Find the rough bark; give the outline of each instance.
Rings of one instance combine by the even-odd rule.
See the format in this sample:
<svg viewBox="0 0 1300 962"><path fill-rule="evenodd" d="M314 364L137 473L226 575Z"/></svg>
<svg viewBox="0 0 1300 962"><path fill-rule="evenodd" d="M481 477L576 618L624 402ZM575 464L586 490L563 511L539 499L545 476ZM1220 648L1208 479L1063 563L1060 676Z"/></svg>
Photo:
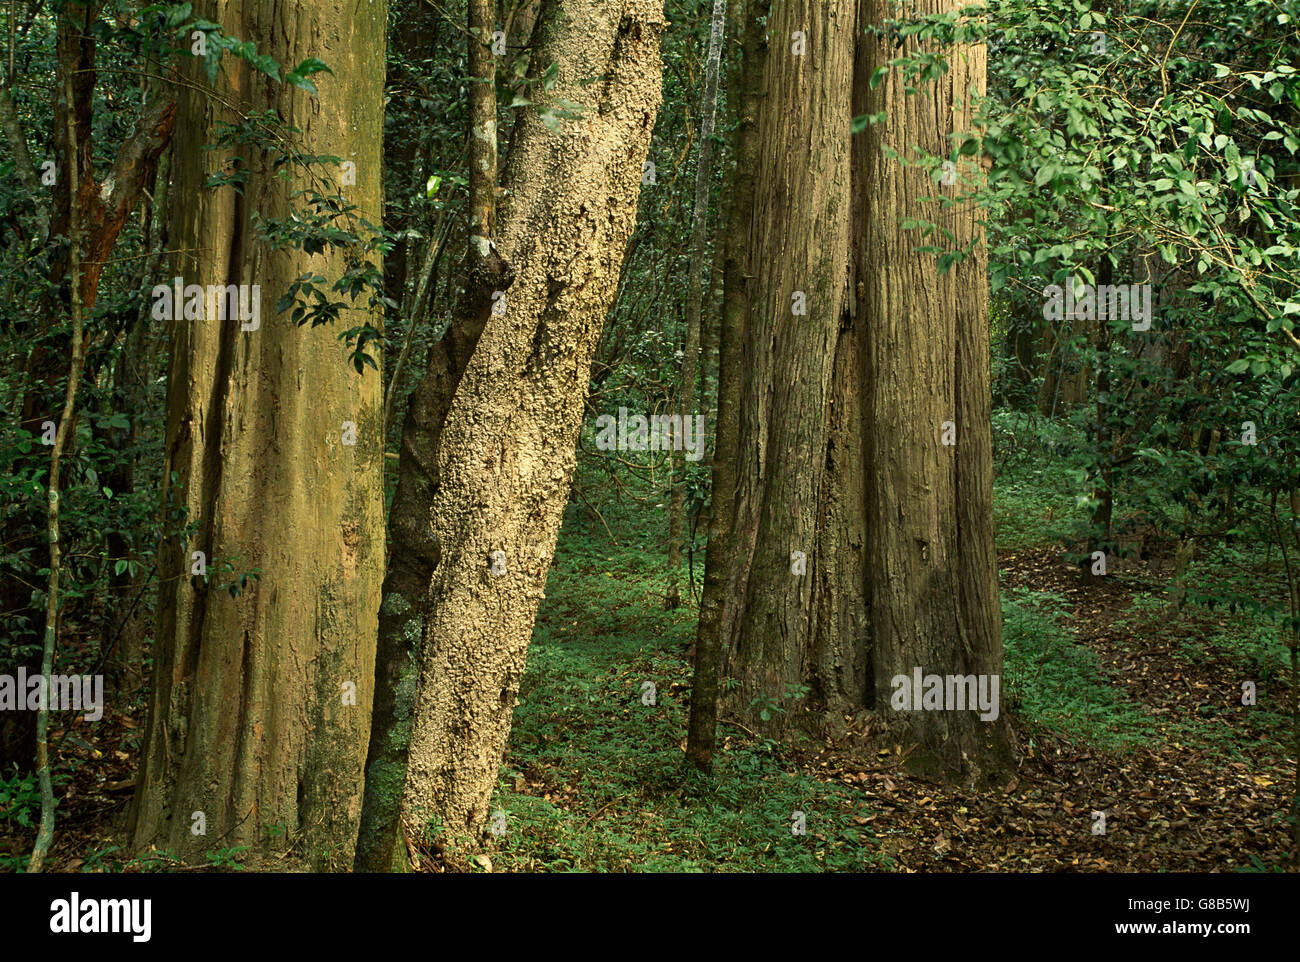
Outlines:
<svg viewBox="0 0 1300 962"><path fill-rule="evenodd" d="M538 16L542 27L533 65L558 63L558 79L550 94L584 105L583 114L552 133L533 112L520 117L503 184L506 198L499 213L500 251L517 273L503 314L490 317L448 412L438 452L439 487L431 510L441 557L432 580L430 612L425 628L402 817L411 830L435 823L450 843L482 830L501 761L529 640L567 497L592 355L617 285L623 252L634 222L641 172L661 96L659 48L663 7L655 0L549 2Z"/></svg>
<svg viewBox="0 0 1300 962"><path fill-rule="evenodd" d="M867 341L867 461L869 546L867 554L876 700L880 715L897 738L920 746L908 759L919 768L954 777L992 777L1011 757L1005 713L986 723L970 710L893 711L891 679L919 667L925 675L1001 675L1002 639L992 527L992 487L986 258L979 212L970 204L928 208L926 215L952 234L955 248L975 243L975 253L941 276L933 254L915 252L918 240L900 227L903 219L916 214L916 198L945 190L922 168L886 158L886 146L907 156L914 144L932 155L949 157L952 133L971 129L971 92L984 89L986 52L981 45L949 49L950 70L918 95L907 96L902 76L892 70L869 98L872 112L887 110L887 120L870 128L868 162L862 181L867 218L860 277L865 287L862 305ZM955 10L957 0L920 0L908 8L920 14ZM883 64L898 53L888 43L869 38L871 64ZM869 16L879 22L893 13L887 0L869 0ZM958 170L967 179L983 175L976 163L963 162ZM944 421L956 427L956 445L943 445Z"/></svg>
<svg viewBox="0 0 1300 962"><path fill-rule="evenodd" d="M508 290L514 277L493 246L497 176L496 102L494 84L494 60L491 54L492 10L486 0L473 0L468 9L468 58L474 85L470 92L470 228L462 269L464 285L451 325L430 350L425 373L409 399L399 455L398 482L390 512L389 538L392 561L384 582L376 660L376 691L366 769L366 789L355 866L358 871L388 871L404 854L404 846L398 846L400 801L404 790L414 688L412 655L418 648L427 615L428 587L441 553L428 511L439 486L438 452L443 426L457 388L491 312L494 292Z"/></svg>
<svg viewBox="0 0 1300 962"><path fill-rule="evenodd" d="M262 319L256 331L228 321L172 321L163 504L185 512L195 529L188 540L172 535L160 547L160 612L151 709L130 821L136 850L156 846L202 862L207 850L246 844L253 859L273 852L317 870L350 866L359 817L384 553L382 489L381 378L353 370L331 329L298 328L273 308L290 281L309 269L332 280L345 268L336 248L311 257L291 248L273 252L257 238L250 214L284 220L298 202L290 193L306 184L299 169L288 180L275 176L259 151L244 157L249 176L242 195L229 188L204 189L204 181L230 158L226 150L204 150L229 100L244 110L272 110L300 131L297 144L305 153L334 155L356 163L356 184L342 190L370 222L379 221L385 10L384 0L310 0L287 10L273 0L249 0L196 10L287 65L315 55L330 64L334 75L317 75L320 98L250 73L246 63L226 62L214 98L197 68L189 71L175 156L171 239L182 253L173 270L189 283L261 285ZM225 561L238 573L261 569L236 598L218 587L232 579ZM191 551L206 551L210 580L191 577ZM343 443L344 422L355 423L355 447ZM348 308L339 322L352 327L365 317ZM192 834L195 812L204 813L206 835Z"/></svg>
<svg viewBox="0 0 1300 962"><path fill-rule="evenodd" d="M836 363L842 333L851 328L848 265L851 215L850 130L856 11L803 0L772 7L767 22L770 44L759 118L754 194L747 231L753 266L748 335L742 348L739 457L734 522L729 551L733 559L729 594L738 612L723 646L732 686L727 699L730 709L771 730L780 730L813 687L813 650L822 662L833 665L837 646L864 644L859 631L839 622L841 601L847 614L856 604L826 595L837 593L839 572L822 573L819 568L843 561L839 525L823 503L829 496L827 473ZM859 690L819 692L828 702L862 697ZM796 53L792 37L799 30L806 39L806 52ZM818 622L821 611L833 611L832 623Z"/></svg>

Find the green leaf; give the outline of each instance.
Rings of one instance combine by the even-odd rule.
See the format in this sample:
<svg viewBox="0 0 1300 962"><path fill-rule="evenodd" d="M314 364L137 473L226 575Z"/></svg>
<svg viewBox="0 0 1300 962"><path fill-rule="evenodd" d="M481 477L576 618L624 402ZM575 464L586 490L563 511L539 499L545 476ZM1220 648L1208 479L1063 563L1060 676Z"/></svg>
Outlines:
<svg viewBox="0 0 1300 962"><path fill-rule="evenodd" d="M265 74L278 82L280 79L279 64L272 56L265 54L259 55L251 53L244 57L253 68Z"/></svg>
<svg viewBox="0 0 1300 962"><path fill-rule="evenodd" d="M304 60L293 71L286 75L285 80L292 85L308 92L313 96L318 96L318 91L313 82L307 79L310 75L321 72L333 73L323 61L313 57Z"/></svg>
<svg viewBox="0 0 1300 962"><path fill-rule="evenodd" d="M188 3L173 6L168 9L165 20L166 27L170 29L178 26L188 21L192 13L192 4Z"/></svg>
<svg viewBox="0 0 1300 962"><path fill-rule="evenodd" d="M302 77L306 77L321 72L332 73L332 71L324 61L314 57L309 57L301 62L294 70L292 74Z"/></svg>

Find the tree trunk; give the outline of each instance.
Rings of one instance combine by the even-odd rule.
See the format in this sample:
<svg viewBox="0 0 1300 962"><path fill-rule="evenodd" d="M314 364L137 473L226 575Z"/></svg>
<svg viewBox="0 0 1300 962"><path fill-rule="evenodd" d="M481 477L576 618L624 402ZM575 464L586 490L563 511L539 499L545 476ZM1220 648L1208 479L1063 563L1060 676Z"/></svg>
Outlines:
<svg viewBox="0 0 1300 962"><path fill-rule="evenodd" d="M960 191L960 184L983 176L973 161L962 161L958 186L942 188L920 166L905 165L884 155L887 147L907 156L913 144L935 156L950 157L951 134L972 129L971 94L985 86L985 48L981 44L949 48L947 59L951 68L919 95L907 96L900 72L891 71L869 97L872 112L887 110L887 120L870 128L862 205L868 214L859 275L866 290L860 304L867 334L868 564L876 701L881 717L899 740L920 743L908 760L921 770L965 778L993 778L1011 759L1010 731L1001 712L987 722L972 710L896 710L891 702L901 675L910 681L917 667L923 675L996 677L1002 675L1001 619L994 548L986 252L979 209L968 203L928 211L959 250L975 241L974 252L947 273L940 275L934 255L914 251L919 242L914 232L903 231L901 221L915 212L916 200L940 190ZM919 0L912 8L920 14L957 10L957 0ZM899 53L884 41L869 39L872 63L882 65ZM888 0L866 0L874 23L892 15Z"/></svg>
<svg viewBox="0 0 1300 962"><path fill-rule="evenodd" d="M1096 472L1092 494L1095 504L1091 519L1092 534L1090 554L1100 551L1106 556L1108 565L1117 552L1113 539L1114 479L1114 465L1117 453L1116 443L1111 426L1111 368L1110 351L1111 329L1108 319L1099 318L1096 322L1098 334L1095 410L1096 424L1093 435L1096 454ZM1096 276L1099 287L1112 285L1113 268L1106 244ZM1090 559L1084 568L1092 578L1092 563Z"/></svg>
<svg viewBox="0 0 1300 962"><path fill-rule="evenodd" d="M48 733L51 687L59 617L61 560L60 527L60 477L61 461L72 426L84 361L83 320L80 285L81 210L74 205L70 210L69 229L69 267L71 311L71 354L62 415L51 452L47 486L47 529L50 559L46 587L46 610L41 672L43 696L37 714L35 763L40 787L41 813L38 832L27 868L29 874L40 873L53 840L55 800L53 792ZM65 142L74 154L77 147L76 125L68 113ZM64 71L63 94L70 99L73 87L72 73ZM72 194L77 195L78 173L75 165L69 165Z"/></svg>
<svg viewBox="0 0 1300 962"><path fill-rule="evenodd" d="M842 419L833 399L843 384L836 376L842 337L852 326L848 263L851 221L850 151L856 12L801 0L772 7L768 22L770 48L763 86L753 200L747 231L753 266L749 333L742 346L738 475L729 553L733 559L729 593L737 613L724 640L725 658L733 684L726 701L732 710L773 731L780 729L810 690L825 704L862 699L862 688L838 690L843 679L824 675L820 667L840 662L839 647L863 646L862 625L852 625L855 601L839 597L839 579L853 576L840 539L843 534L827 470L833 458L836 479L846 463L830 429ZM846 344L845 367L852 367L851 347Z"/></svg>
<svg viewBox="0 0 1300 962"><path fill-rule="evenodd" d="M739 444L739 418L742 354L749 309L749 270L748 224L753 200L757 151L757 120L768 48L764 28L769 0L733 0L732 22L745 28L729 77L729 101L735 114L734 161L728 178L726 228L717 245L725 249L723 261L723 301L719 329L718 397L706 563L697 630L690 710L687 755L691 763L703 772L711 768L715 748L722 638L729 637L736 610L728 589L732 558L729 548L733 525ZM747 6L743 20L735 8Z"/></svg>
<svg viewBox="0 0 1300 962"><path fill-rule="evenodd" d="M318 74L319 100L290 85L274 86L241 61L224 60L216 97L209 95L201 70L189 70L173 167L175 208L170 238L182 253L174 269L187 283L260 285L263 317L255 331L231 321L173 321L163 494L169 528L160 552L160 612L151 710L130 821L136 850L155 845L199 862L210 849L248 845L254 858L277 851L318 871L350 866L360 812L383 558L382 381L377 371L359 375L347 361L333 330L302 329L272 309L291 281L308 269L335 280L346 266L336 247L312 257L291 248L273 252L258 239L251 215L285 220L297 204L290 194L311 184L300 167L281 179L252 148L243 159L248 177L242 194L202 186L230 158L227 150L204 150L220 121L234 118L219 105L227 98L244 110L272 110L300 131L296 146L308 155L333 155L356 164L356 184L342 190L371 223L380 219L385 3L352 5L326 0L297 3L290 15L270 0L246 0L199 11L288 67L312 56L327 57L334 76ZM261 572L234 597L222 587L255 567ZM174 510L185 512L194 530L188 538L174 534ZM194 551L205 551L209 579L191 577ZM349 327L366 320L360 310L344 309L338 323ZM355 447L347 443L345 421L355 424Z"/></svg>
<svg viewBox="0 0 1300 962"><path fill-rule="evenodd" d="M706 65L706 80L701 107L702 114L692 216L692 242L686 316L687 330L677 391L676 408L681 424L685 424L695 401L695 391L699 362L703 292L702 272L707 231L707 217L713 162L714 131L718 92L718 80L727 0L714 0ZM671 454L671 494L668 551L668 584L666 608L675 609L682 603L679 582L685 495L684 452L674 449Z"/></svg>
<svg viewBox="0 0 1300 962"><path fill-rule="evenodd" d="M385 224L392 230L403 232L413 228L423 230L428 226L414 216L415 197L424 192L427 174L424 156L427 147L416 104L405 102L393 110L387 123L384 151ZM386 89L419 89L403 75L406 65L441 54L442 13L426 0L394 0L392 13L402 26L393 31L391 44L394 56L387 72ZM419 282L410 272L419 266L421 259L415 256L417 243L403 236L384 260L386 295L399 305L409 302L408 289ZM438 240L431 235L425 238L425 245L432 251ZM408 323L415 324L420 318L407 317Z"/></svg>
<svg viewBox="0 0 1300 962"><path fill-rule="evenodd" d="M465 284L452 322L430 351L425 374L410 397L399 456L397 488L390 511L390 566L384 581L376 666L376 690L366 771L365 798L355 866L358 871L389 871L405 852L397 845L400 803L405 784L407 755L414 699L414 667L410 656L417 650L427 616L428 588L441 551L428 513L438 486L438 450L444 424L457 388L490 315L495 291L505 292L514 280L509 267L493 250L497 177L495 67L491 51L492 13L487 0L472 0L468 8L468 59L474 84L470 92L470 226L462 271Z"/></svg>
<svg viewBox="0 0 1300 962"><path fill-rule="evenodd" d="M441 556L434 573L424 637L403 812L407 827L416 831L432 820L452 843L481 831L501 762L535 615L541 599L575 462L574 452L594 348L619 280L621 261L635 218L641 173L661 96L659 38L664 25L659 0L570 0L562 6L551 0L539 15L541 29L532 69L558 63L558 76L549 96L583 104L584 111L552 133L536 113L525 113L518 122L504 181L505 199L499 217L500 251L517 273L503 314L490 316L449 409L437 454L439 483L431 511Z"/></svg>
<svg viewBox="0 0 1300 962"><path fill-rule="evenodd" d="M150 577L143 562L133 571L129 566L119 574L116 570L116 559L139 562L140 541L115 526L105 537L110 567L109 586L109 616L105 620L101 647L114 666L118 682L116 696L124 705L135 698L144 684L145 639L151 634L145 597ZM135 317L128 323L114 368L113 409L126 414L129 424L124 430L106 429L111 443L124 454L102 479L117 499L134 493L136 487L135 462L130 454L137 442L140 419L146 403L146 389L156 369L154 346L159 338L153 336L150 302L144 299ZM160 274L166 248L165 217L169 176L165 153L151 179L147 202L140 208L140 232L145 253L135 280L137 290L146 290Z"/></svg>

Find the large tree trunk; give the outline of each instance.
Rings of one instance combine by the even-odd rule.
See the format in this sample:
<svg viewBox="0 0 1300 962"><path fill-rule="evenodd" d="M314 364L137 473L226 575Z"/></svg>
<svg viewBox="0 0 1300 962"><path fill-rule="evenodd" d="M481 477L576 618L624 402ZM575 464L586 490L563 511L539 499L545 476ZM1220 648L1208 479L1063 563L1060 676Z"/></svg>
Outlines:
<svg viewBox="0 0 1300 962"><path fill-rule="evenodd" d="M869 98L871 112L887 110L887 120L870 128L870 149L862 183L867 221L859 276L866 287L862 305L867 341L868 522L871 533L867 558L877 708L897 737L920 745L909 758L919 768L961 777L992 776L1010 758L1010 734L1003 713L988 722L971 710L893 710L894 679L920 668L923 674L1001 676L1002 638L992 526L992 483L986 259L979 210L967 203L924 213L951 233L958 250L976 240L975 253L941 276L934 255L916 252L917 236L902 229L902 219L915 214L916 198L959 188L936 185L925 169L886 158L886 147L907 155L914 144L932 155L951 156L951 133L972 128L971 93L985 86L985 48L973 44L948 50L949 70L919 95L907 96L901 74L892 70ZM957 0L920 0L910 8L921 14L956 10ZM870 39L873 66L898 54L888 43ZM892 15L886 0L867 0L874 22ZM958 170L964 179L983 176L977 164L965 161Z"/></svg>
<svg viewBox="0 0 1300 962"><path fill-rule="evenodd" d="M768 20L769 44L758 127L757 170L747 235L753 266L748 334L743 347L738 473L729 554L733 557L729 596L737 612L723 641L732 686L728 707L775 730L800 706L806 687L821 706L862 699L862 685L828 667L847 660L836 653L841 646L863 646L862 624L852 625L855 600L841 596L841 580L858 568L845 553L838 511L826 504L839 495L829 490L828 463L834 457L836 474L846 466L830 433L833 424L845 428L832 399L845 385L835 372L842 336L852 328L848 265L851 220L850 149L856 13L809 0L772 6ZM807 47L798 53L796 31L801 32ZM852 368L851 348L844 367Z"/></svg>
<svg viewBox="0 0 1300 962"><path fill-rule="evenodd" d="M379 220L385 12L383 0L357 5L325 0L296 3L291 16L270 0L247 0L198 11L288 66L315 55L328 60L334 76L318 75L319 101L290 86L274 86L240 62L225 59L217 98L207 94L201 70L189 71L174 164L175 219L169 236L182 253L174 269L187 283L261 285L262 319L256 331L230 321L173 321L163 504L188 513L192 537L167 536L160 550L161 581L153 699L130 821L136 849L154 845L201 861L206 850L246 844L254 858L275 851L318 870L349 867L359 818L383 560L381 380L377 372L359 375L347 361L334 331L299 328L273 308L292 280L307 270L337 279L346 264L334 248L314 257L292 249L271 252L257 237L250 215L283 220L297 203L290 193L309 184L298 168L288 181L274 175L258 152L244 158L249 176L241 196L228 187L204 189L205 179L229 160L227 151L204 150L219 121L235 119L218 105L227 97L247 110L272 110L301 131L299 146L306 154L334 155L356 164L356 185L342 190L371 223ZM236 597L218 588L253 567L261 571ZM205 551L210 580L191 577L193 551ZM338 322L352 327L366 318L347 309ZM345 422L355 423L355 447L344 442ZM200 811L206 835L195 835Z"/></svg>
<svg viewBox="0 0 1300 962"><path fill-rule="evenodd" d="M397 844L400 803L405 784L407 750L414 699L414 670L411 656L418 647L427 614L429 584L441 552L428 513L438 486L438 452L443 426L458 385L488 319L496 290L504 293L513 282L510 269L493 250L497 164L495 65L491 52L492 12L486 0L472 0L468 7L468 59L473 86L470 92L470 223L462 272L464 284L451 325L429 351L425 374L411 395L402 434L397 486L390 512L389 528L391 564L384 581L376 661L376 690L366 770L365 796L355 866L358 871L388 871L406 854Z"/></svg>
<svg viewBox="0 0 1300 962"><path fill-rule="evenodd" d="M943 157L950 153L950 134L970 125L968 88L983 85L983 48L952 51L952 69L934 92L907 98L897 76L871 92L868 79L892 54L861 31L893 10L880 0L861 0L854 20L809 4L772 9L749 225L748 327L741 340L738 453L729 479L721 432L713 498L731 518L710 550L726 549L724 587L707 575L699 650L716 627L730 660L730 709L778 730L804 693L833 726L839 714L874 706L892 735L921 745L922 767L956 777L999 767L1009 756L1010 735L1003 719L982 722L973 711L892 712L893 678L920 666L924 674L1000 676L1001 630L993 546L987 291L983 248L945 276L900 225L935 187L924 169L886 158L887 148L906 155L914 144ZM966 204L937 214L961 247L982 240L977 210ZM704 763L706 702L693 707L692 761ZM849 146L849 118L883 111L888 119ZM804 31L809 72L787 45L794 31ZM791 291L803 291L808 315L790 317ZM940 443L946 426L963 432L956 449ZM728 394L725 327L722 397ZM932 0L924 11L951 6Z"/></svg>
<svg viewBox="0 0 1300 962"><path fill-rule="evenodd" d="M583 104L580 118L560 120L560 132L551 132L532 111L522 115L515 130L499 219L500 251L517 273L503 314L490 317L448 412L437 454L440 485L433 501L433 529L442 553L434 573L425 631L402 814L415 832L432 818L451 842L481 830L501 763L528 644L567 497L591 359L619 279L621 260L634 222L642 168L661 97L659 40L664 24L659 0L551 0L542 10L533 70L556 62L559 76L549 96Z"/></svg>

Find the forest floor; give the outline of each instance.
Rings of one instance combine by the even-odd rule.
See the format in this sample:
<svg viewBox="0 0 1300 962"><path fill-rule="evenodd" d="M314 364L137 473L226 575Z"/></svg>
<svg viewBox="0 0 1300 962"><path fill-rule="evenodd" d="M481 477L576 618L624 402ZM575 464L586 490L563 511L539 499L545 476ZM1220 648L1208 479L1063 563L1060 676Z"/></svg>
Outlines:
<svg viewBox="0 0 1300 962"><path fill-rule="evenodd" d="M834 725L835 734L774 742L724 719L714 773L706 779L684 764L696 598L674 611L665 610L662 538L667 526L664 504L581 500L587 478L579 472L579 501L569 506L518 701L508 754L493 805L494 830L481 856L461 865L425 857L423 871L1273 871L1287 864L1289 826L1285 817L1295 764L1288 733L1286 660L1276 624L1255 616L1174 605L1168 593L1170 558L1159 544L1097 580L1064 559L1058 531L1075 509L1064 473L1026 459L1001 467L995 494L1006 654L1002 699L1021 744L1020 768L1000 790L974 791L921 779L905 770L906 747L882 743L869 731L870 716ZM49 867L61 871L172 871L169 859L123 860L118 847L145 716L138 703L53 733L61 765L59 820ZM33 781L0 780L0 870L13 871L30 850L38 801ZM1222 545L1211 557L1197 558L1192 580L1233 581L1266 596L1277 589L1268 558ZM241 851L217 848L208 856L213 870L240 870ZM1257 705L1241 705L1245 681L1256 686ZM698 581L703 556L690 558ZM792 832L801 812L806 834Z"/></svg>
<svg viewBox="0 0 1300 962"><path fill-rule="evenodd" d="M553 596L517 723L497 804L508 816L508 829L488 855L500 870L1222 871L1275 869L1290 850L1285 815L1294 762L1279 745L1285 733L1284 715L1240 704L1240 679L1257 679L1260 705L1287 700L1285 680L1241 653L1179 643L1193 627L1144 602L1142 570L1092 586L1052 546L1003 553L1010 706L1023 753L1019 770L1002 790L980 792L938 784L907 772L903 746L884 746L848 718L839 736L778 746L728 722L712 780L687 773L681 765L690 674L679 645L625 645L558 610ZM645 706L638 697L647 680L656 683L656 706ZM807 835L793 835L792 813L804 812ZM1210 619L1196 642L1223 626Z"/></svg>
<svg viewBox="0 0 1300 962"><path fill-rule="evenodd" d="M1003 699L1021 743L1020 768L1002 789L982 792L934 783L906 771L904 746L882 744L851 718L831 736L777 744L724 721L714 774L707 780L686 770L683 759L695 607L663 612L662 506L571 505L539 618L503 778L494 804L507 827L478 866L506 870L695 871L1275 871L1285 866L1290 849L1287 810L1296 767L1290 732L1287 655L1277 623L1255 614L1176 605L1170 593L1171 546L1157 541L1116 562L1107 577L1093 578L1065 558L1062 533L1081 516L1065 470L1032 456L1001 465L995 494L1006 653ZM1242 546L1217 546L1198 558L1185 585L1232 584L1265 600L1278 598L1277 561ZM1242 684L1255 685L1256 705L1242 705ZM795 812L803 812L807 835L792 834ZM647 681L655 685L655 705L643 704Z"/></svg>

